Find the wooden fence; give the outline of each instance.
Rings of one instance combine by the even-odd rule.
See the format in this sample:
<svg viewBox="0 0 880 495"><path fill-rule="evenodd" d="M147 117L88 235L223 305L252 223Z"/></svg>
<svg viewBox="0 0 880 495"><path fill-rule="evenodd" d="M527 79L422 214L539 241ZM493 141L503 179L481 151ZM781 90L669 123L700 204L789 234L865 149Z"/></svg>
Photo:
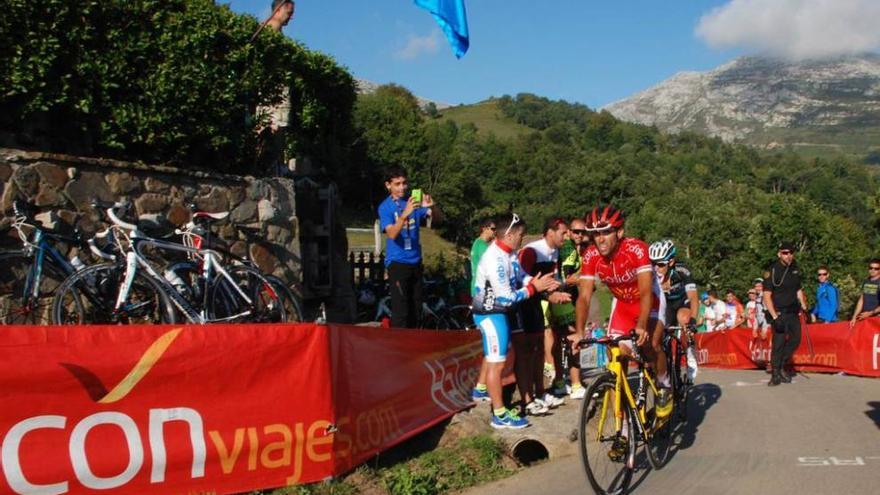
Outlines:
<svg viewBox="0 0 880 495"><path fill-rule="evenodd" d="M353 252L349 252L349 261L352 271L352 284L357 285L368 279L379 285L384 284L385 276L385 258L384 254L375 255L373 252L358 251L357 253Z"/></svg>

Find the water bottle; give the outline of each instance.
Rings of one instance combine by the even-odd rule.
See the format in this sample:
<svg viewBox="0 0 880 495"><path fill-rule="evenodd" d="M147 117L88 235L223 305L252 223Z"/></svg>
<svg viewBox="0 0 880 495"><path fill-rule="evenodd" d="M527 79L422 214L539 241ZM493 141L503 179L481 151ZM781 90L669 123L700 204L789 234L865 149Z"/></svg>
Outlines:
<svg viewBox="0 0 880 495"><path fill-rule="evenodd" d="M596 359L596 363L599 368L607 366L607 358L604 345L595 345ZM605 332L602 327L598 327L593 330L593 338L601 338L605 336Z"/></svg>
<svg viewBox="0 0 880 495"><path fill-rule="evenodd" d="M84 269L86 266L79 257L78 255L75 255L70 258L70 262L76 271L80 271Z"/></svg>
<svg viewBox="0 0 880 495"><path fill-rule="evenodd" d="M166 269L163 274L164 278L175 287L178 292L182 295L186 293L187 284L175 271L170 269Z"/></svg>

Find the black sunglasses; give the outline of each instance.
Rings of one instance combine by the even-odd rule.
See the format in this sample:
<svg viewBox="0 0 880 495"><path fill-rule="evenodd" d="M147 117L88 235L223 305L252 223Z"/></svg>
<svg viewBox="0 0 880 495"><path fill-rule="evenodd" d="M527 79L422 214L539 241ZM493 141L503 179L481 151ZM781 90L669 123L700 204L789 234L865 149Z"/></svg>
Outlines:
<svg viewBox="0 0 880 495"><path fill-rule="evenodd" d="M817 276L821 277L828 276L828 273L826 272L822 272L824 273L817 273Z"/></svg>
<svg viewBox="0 0 880 495"><path fill-rule="evenodd" d="M574 234L581 235L585 235L589 232L587 230L583 229L572 229L570 231Z"/></svg>
<svg viewBox="0 0 880 495"><path fill-rule="evenodd" d="M669 263L667 262L652 262L653 265L659 267L667 267Z"/></svg>
<svg viewBox="0 0 880 495"><path fill-rule="evenodd" d="M880 270L880 267L871 266L870 265L869 270Z"/></svg>
<svg viewBox="0 0 880 495"><path fill-rule="evenodd" d="M788 250L783 250L779 252L781 253L779 254L784 255L791 255L792 253L792 251Z"/></svg>

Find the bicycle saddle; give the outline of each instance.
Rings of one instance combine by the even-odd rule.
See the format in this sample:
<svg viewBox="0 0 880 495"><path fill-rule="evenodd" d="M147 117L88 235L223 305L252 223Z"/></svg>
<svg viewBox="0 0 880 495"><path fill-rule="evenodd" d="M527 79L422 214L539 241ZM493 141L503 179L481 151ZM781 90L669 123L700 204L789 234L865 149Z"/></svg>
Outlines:
<svg viewBox="0 0 880 495"><path fill-rule="evenodd" d="M212 213L214 212L195 211L192 215L192 222L197 225L206 226L219 222L228 218L231 213L228 211Z"/></svg>

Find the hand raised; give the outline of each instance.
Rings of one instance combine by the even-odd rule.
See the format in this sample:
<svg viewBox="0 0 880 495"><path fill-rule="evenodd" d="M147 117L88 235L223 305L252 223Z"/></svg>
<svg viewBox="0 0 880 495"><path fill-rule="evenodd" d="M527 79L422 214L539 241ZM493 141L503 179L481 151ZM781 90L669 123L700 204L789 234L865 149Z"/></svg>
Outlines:
<svg viewBox="0 0 880 495"><path fill-rule="evenodd" d="M571 295L566 292L554 292L548 296L548 301L553 304L557 304L570 303L571 301Z"/></svg>
<svg viewBox="0 0 880 495"><path fill-rule="evenodd" d="M413 212L417 206L415 201L411 196L407 201L407 205L403 211L401 215L408 218Z"/></svg>
<svg viewBox="0 0 880 495"><path fill-rule="evenodd" d="M534 288L539 292L551 291L557 289L560 285L558 281L554 279L552 273L542 274L539 273L537 276L533 277L531 283Z"/></svg>

